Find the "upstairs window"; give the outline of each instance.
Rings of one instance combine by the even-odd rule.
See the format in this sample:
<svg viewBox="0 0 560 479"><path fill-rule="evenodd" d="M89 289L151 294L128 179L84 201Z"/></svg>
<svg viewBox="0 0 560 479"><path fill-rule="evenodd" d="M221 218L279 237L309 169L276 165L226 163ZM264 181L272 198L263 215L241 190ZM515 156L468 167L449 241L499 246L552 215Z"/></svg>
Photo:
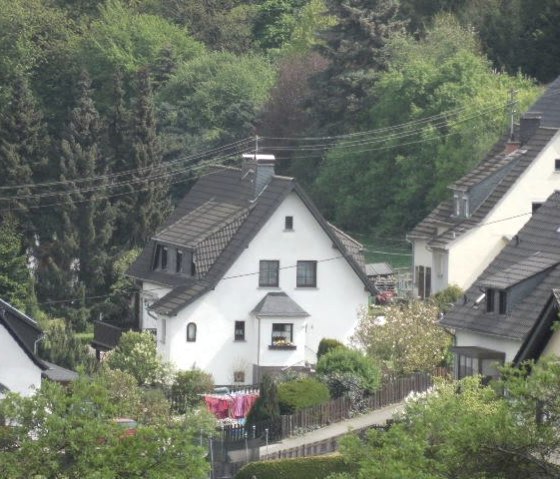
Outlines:
<svg viewBox="0 0 560 479"><path fill-rule="evenodd" d="M558 172L560 171L560 159L555 159L555 171Z"/></svg>
<svg viewBox="0 0 560 479"><path fill-rule="evenodd" d="M245 321L235 321L234 336L234 340L237 341L244 341L245 339Z"/></svg>
<svg viewBox="0 0 560 479"><path fill-rule="evenodd" d="M463 198L463 210L464 216L468 218L469 216L469 205L468 198L464 197Z"/></svg>
<svg viewBox="0 0 560 479"><path fill-rule="evenodd" d="M460 199L458 194L454 194L454 208L455 216L460 216Z"/></svg>
<svg viewBox="0 0 560 479"><path fill-rule="evenodd" d="M494 312L495 308L494 299L494 290L489 288L486 291L486 311L490 313L490 312Z"/></svg>
<svg viewBox="0 0 560 479"><path fill-rule="evenodd" d="M182 251L178 250L176 250L176 271L177 273L181 273L182 271L182 267L183 255Z"/></svg>
<svg viewBox="0 0 560 479"><path fill-rule="evenodd" d="M297 282L296 280L297 287L316 287L317 283L317 261L298 261L297 264Z"/></svg>
<svg viewBox="0 0 560 479"><path fill-rule="evenodd" d="M500 291L499 294L499 314L504 315L507 313L507 292L505 291Z"/></svg>
<svg viewBox="0 0 560 479"><path fill-rule="evenodd" d="M279 287L279 260L261 260L259 264L259 287Z"/></svg>
<svg viewBox="0 0 560 479"><path fill-rule="evenodd" d="M285 219L285 230L289 231L293 230L293 216L286 216Z"/></svg>
<svg viewBox="0 0 560 479"><path fill-rule="evenodd" d="M167 269L168 255L168 248L166 247L162 247L161 250L161 268L162 270L166 270Z"/></svg>

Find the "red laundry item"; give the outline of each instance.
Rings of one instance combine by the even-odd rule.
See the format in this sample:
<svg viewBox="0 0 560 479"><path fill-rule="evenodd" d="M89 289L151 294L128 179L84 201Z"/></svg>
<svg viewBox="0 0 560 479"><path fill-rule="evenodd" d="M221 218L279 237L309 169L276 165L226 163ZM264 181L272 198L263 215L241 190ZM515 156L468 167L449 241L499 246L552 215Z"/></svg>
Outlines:
<svg viewBox="0 0 560 479"><path fill-rule="evenodd" d="M244 417L246 417L250 411L259 396L258 394L251 394L243 396L243 401Z"/></svg>
<svg viewBox="0 0 560 479"><path fill-rule="evenodd" d="M232 417L237 419L242 418L246 416L245 407L245 397L247 396L242 395L238 395L233 398L233 404Z"/></svg>

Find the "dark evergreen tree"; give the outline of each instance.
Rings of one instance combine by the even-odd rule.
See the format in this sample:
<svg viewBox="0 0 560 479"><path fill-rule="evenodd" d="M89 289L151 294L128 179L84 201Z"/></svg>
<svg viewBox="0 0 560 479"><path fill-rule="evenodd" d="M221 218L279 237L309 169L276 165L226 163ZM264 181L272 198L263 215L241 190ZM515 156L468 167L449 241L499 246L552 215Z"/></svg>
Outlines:
<svg viewBox="0 0 560 479"><path fill-rule="evenodd" d="M18 225L16 220L13 216L7 215L0 225L0 298L8 302L17 308L30 314L34 312L36 304L33 280L28 267L27 256L23 244L23 236L18 230Z"/></svg>
<svg viewBox="0 0 560 479"><path fill-rule="evenodd" d="M42 115L29 88L27 81L24 77L18 77L13 84L10 101L0 120L0 178L2 178L2 186L11 187L19 186L21 187L0 192L0 197L9 198L0 200L0 208L4 211L12 209L14 214L25 233L24 238L24 244L26 248L34 244L34 236L37 231L36 221L40 215L30 208L37 205L37 201L29 197L32 191L29 185L35 181L43 181L48 179L46 172L46 152L48 143L45 133Z"/></svg>
<svg viewBox="0 0 560 479"><path fill-rule="evenodd" d="M171 45L166 45L160 52L155 64L152 68L152 74L153 90L156 91L162 86L163 86L176 70L177 66L177 63L173 49Z"/></svg>
<svg viewBox="0 0 560 479"><path fill-rule="evenodd" d="M247 416L247 425L254 425L260 423L268 423L266 425L269 430L269 439L274 439L280 431L280 426L279 422L280 416L280 409L278 395L278 390L275 382L269 374L264 374L260 384L260 395Z"/></svg>
<svg viewBox="0 0 560 479"><path fill-rule="evenodd" d="M130 115L126 105L125 94L125 90L123 84L123 74L120 70L115 73L113 80L113 88L112 109L109 115L107 131L109 165L109 169L113 172L120 172L130 168L130 127L129 129Z"/></svg>
<svg viewBox="0 0 560 479"><path fill-rule="evenodd" d="M325 42L317 47L320 53L330 61L329 66L312 80L312 93L308 103L318 130L327 133L339 134L345 131L351 131L360 125L372 104L373 99L371 95L378 73L387 69L387 61L384 48L391 37L404 31L406 23L399 18L399 0L326 0L329 13L337 18L336 25L327 30L324 35Z"/></svg>
<svg viewBox="0 0 560 479"><path fill-rule="evenodd" d="M131 175L127 193L123 198L123 206L121 210L124 230L128 235L130 246L141 245L152 234L168 213L169 205L168 195L169 191L169 181L163 164L156 131L156 126L150 78L148 71L144 69L138 73L138 89L134 114L134 125L132 134L131 167L134 171Z"/></svg>
<svg viewBox="0 0 560 479"><path fill-rule="evenodd" d="M108 257L108 248L113 228L113 211L107 196L106 163L102 157L99 143L101 125L99 116L92 99L91 81L84 71L80 76L78 87L79 94L76 106L71 112L69 125L61 146L62 154L60 169L61 173L61 180L68 182L65 205L61 208L61 226L59 239L65 251L65 270L78 269L78 280L84 283L89 292L103 285Z"/></svg>

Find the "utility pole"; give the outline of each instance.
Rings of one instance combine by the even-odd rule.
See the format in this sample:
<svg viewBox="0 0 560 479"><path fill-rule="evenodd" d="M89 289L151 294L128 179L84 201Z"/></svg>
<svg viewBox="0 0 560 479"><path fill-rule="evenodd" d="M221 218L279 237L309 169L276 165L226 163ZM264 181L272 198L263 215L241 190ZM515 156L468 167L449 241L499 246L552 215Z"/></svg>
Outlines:
<svg viewBox="0 0 560 479"><path fill-rule="evenodd" d="M509 93L509 99L508 103L510 116L510 130L509 135L510 141L514 141L514 122L515 116L517 112L517 90L511 89Z"/></svg>

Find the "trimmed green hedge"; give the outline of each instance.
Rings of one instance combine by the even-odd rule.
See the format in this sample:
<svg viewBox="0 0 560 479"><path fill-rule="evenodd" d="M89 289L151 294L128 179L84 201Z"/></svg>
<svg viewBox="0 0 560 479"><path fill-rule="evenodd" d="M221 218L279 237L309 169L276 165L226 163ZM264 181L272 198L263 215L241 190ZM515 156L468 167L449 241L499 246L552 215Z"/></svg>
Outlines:
<svg viewBox="0 0 560 479"><path fill-rule="evenodd" d="M311 378L304 378L291 381L282 382L278 386L278 396L281 414L292 414L296 411L327 402L330 398L329 390L327 386L321 382Z"/></svg>
<svg viewBox="0 0 560 479"><path fill-rule="evenodd" d="M284 459L271 461L253 462L248 464L241 469L235 477L235 479L252 479L254 475L258 479L323 479L331 473L354 472L357 470L356 465L345 463L342 456L317 456L311 457L291 459Z"/></svg>
<svg viewBox="0 0 560 479"><path fill-rule="evenodd" d="M334 349L339 348L346 348L346 346L338 340L329 338L323 338L320 342L318 347L317 356L317 361L324 355Z"/></svg>

